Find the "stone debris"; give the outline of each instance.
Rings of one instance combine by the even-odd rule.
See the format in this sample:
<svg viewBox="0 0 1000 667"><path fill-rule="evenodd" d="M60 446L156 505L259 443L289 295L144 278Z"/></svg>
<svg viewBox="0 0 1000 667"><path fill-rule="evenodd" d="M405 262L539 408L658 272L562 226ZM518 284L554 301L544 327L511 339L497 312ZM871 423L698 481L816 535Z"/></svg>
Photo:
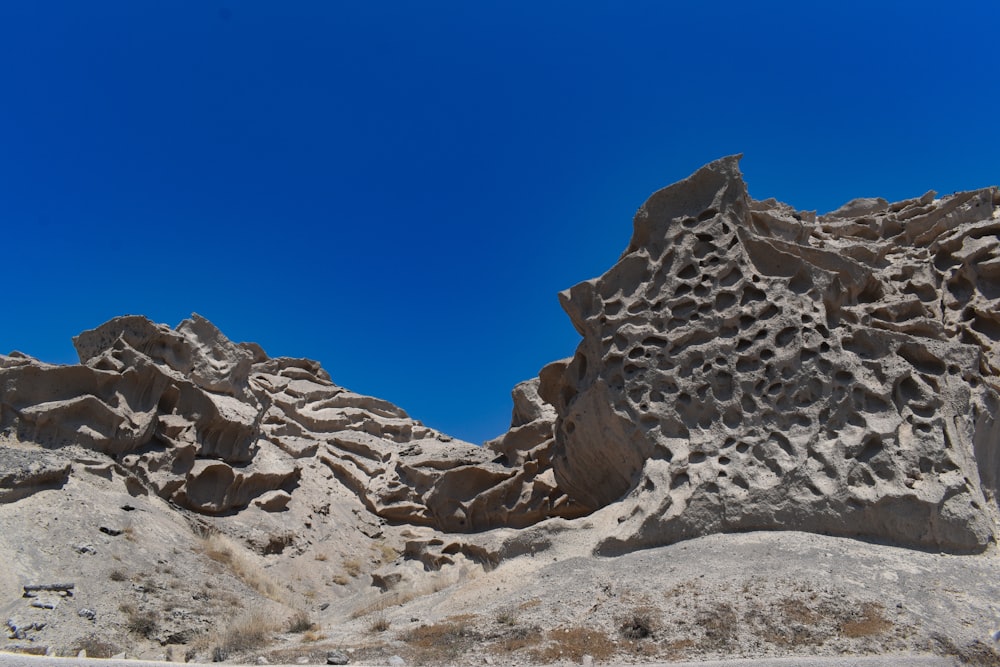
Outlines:
<svg viewBox="0 0 1000 667"><path fill-rule="evenodd" d="M23 586L23 597L36 597L39 592L56 592L62 595L72 596L76 585L73 583L53 583L51 584L27 584Z"/></svg>
<svg viewBox="0 0 1000 667"><path fill-rule="evenodd" d="M335 650L336 651L331 651L326 654L326 664L331 665L345 665L350 663L350 657L346 652Z"/></svg>
<svg viewBox="0 0 1000 667"><path fill-rule="evenodd" d="M9 639L17 639L22 640L28 638L29 633L45 629L46 623L42 622L32 622L23 624L15 618L8 618L5 624L8 629Z"/></svg>

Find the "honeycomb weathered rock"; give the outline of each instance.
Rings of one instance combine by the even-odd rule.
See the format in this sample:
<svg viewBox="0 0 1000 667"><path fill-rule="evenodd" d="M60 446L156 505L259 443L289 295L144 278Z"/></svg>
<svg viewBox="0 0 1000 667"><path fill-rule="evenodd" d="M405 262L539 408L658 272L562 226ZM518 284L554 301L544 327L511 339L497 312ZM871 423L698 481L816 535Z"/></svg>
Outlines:
<svg viewBox="0 0 1000 667"><path fill-rule="evenodd" d="M655 193L636 214L633 239L617 264L600 278L581 283L560 296L583 340L554 393L558 415L554 465L556 481L574 499L595 511L630 494L636 508L601 546L607 554L719 531L791 529L880 538L959 551L983 549L993 537L997 475L996 387L1000 250L994 188L934 199L934 194L890 205L883 200L857 200L820 219L774 201L751 201L738 168L738 156L711 163L686 180Z"/></svg>
<svg viewBox="0 0 1000 667"><path fill-rule="evenodd" d="M51 448L74 444L112 456L136 483L188 509L208 514L295 508L297 486L312 470L334 489L346 488L377 519L423 527L411 550L427 567L460 552L480 561L535 548L531 535L494 534L452 543L428 533L524 528L551 518L595 517L574 525L595 533L598 553L613 554L716 532L787 529L882 539L901 544L962 552L983 550L996 534L1000 428L997 424L1000 323L1000 199L995 188L891 203L881 199L857 199L824 217L749 197L735 156L709 164L689 178L654 194L635 216L633 240L609 272L562 293L563 305L583 339L573 358L550 363L535 379L516 386L510 431L479 448L426 427L392 404L336 386L316 361L268 357L257 345L232 342L197 315L172 329L136 316L117 318L75 339L82 365L53 367L22 355L0 356L0 429L13 429L19 441ZM570 525L554 521L539 528L558 532Z"/></svg>

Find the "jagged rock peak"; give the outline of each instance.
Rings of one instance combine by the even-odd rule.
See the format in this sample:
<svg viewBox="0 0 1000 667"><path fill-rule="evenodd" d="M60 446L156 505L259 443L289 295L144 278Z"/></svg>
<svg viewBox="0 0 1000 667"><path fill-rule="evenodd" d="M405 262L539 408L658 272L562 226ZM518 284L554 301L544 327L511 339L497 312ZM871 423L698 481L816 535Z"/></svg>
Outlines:
<svg viewBox="0 0 1000 667"><path fill-rule="evenodd" d="M601 547L608 554L717 531L792 529L883 538L902 543L958 550L981 550L995 535L998 467L996 415L1000 284L1000 224L995 187L936 199L933 194L893 204L880 200L855 200L821 219L777 202L750 199L735 156L712 162L687 179L655 193L635 215L633 238L619 262L606 273L559 295L583 340L555 390L557 417L553 464L557 485L592 511L622 500L635 506Z"/></svg>

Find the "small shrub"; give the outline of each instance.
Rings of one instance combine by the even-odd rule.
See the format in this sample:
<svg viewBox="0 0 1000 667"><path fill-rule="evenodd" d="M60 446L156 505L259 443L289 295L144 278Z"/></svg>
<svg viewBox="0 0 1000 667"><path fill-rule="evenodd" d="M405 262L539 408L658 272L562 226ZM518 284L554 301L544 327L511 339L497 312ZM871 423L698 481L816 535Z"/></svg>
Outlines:
<svg viewBox="0 0 1000 667"><path fill-rule="evenodd" d="M515 608L508 606L503 606L496 610L494 619L498 624L508 626L513 626L517 624L517 614Z"/></svg>
<svg viewBox="0 0 1000 667"><path fill-rule="evenodd" d="M704 629L705 637L701 647L710 650L730 650L737 639L737 615L732 606L726 603L721 603L714 609L703 614L696 622Z"/></svg>
<svg viewBox="0 0 1000 667"><path fill-rule="evenodd" d="M142 611L133 605L128 603L121 605L120 609L126 616L126 627L131 633L136 634L148 639L155 635L159 628L159 616L155 611L149 610Z"/></svg>
<svg viewBox="0 0 1000 667"><path fill-rule="evenodd" d="M378 612L373 614L368 625L368 631L372 633L378 633L387 631L390 626L390 622L384 613L385 612Z"/></svg>
<svg viewBox="0 0 1000 667"><path fill-rule="evenodd" d="M122 582L127 580L127 576L123 570L119 569L113 569L109 575L109 579L116 582Z"/></svg>
<svg viewBox="0 0 1000 667"><path fill-rule="evenodd" d="M324 562L328 560L328 558L327 554L323 553L318 553L314 555L314 560L322 562Z"/></svg>
<svg viewBox="0 0 1000 667"><path fill-rule="evenodd" d="M288 632L295 633L302 633L314 629L314 624L309 617L307 613L303 611L299 611L289 619Z"/></svg>
<svg viewBox="0 0 1000 667"><path fill-rule="evenodd" d="M121 650L117 645L107 642L93 635L88 635L77 640L73 645L73 653L77 654L83 649L88 657L95 658L107 659L120 652Z"/></svg>
<svg viewBox="0 0 1000 667"><path fill-rule="evenodd" d="M656 628L656 624L654 620L652 611L647 608L643 607L634 610L620 621L619 630L622 637L631 640L639 640L649 638L654 635Z"/></svg>
<svg viewBox="0 0 1000 667"><path fill-rule="evenodd" d="M235 653L253 650L267 645L274 627L265 614L259 611L253 611L239 618L223 631L213 638L212 658L213 662L220 662L225 660Z"/></svg>
<svg viewBox="0 0 1000 667"><path fill-rule="evenodd" d="M472 631L467 624L468 616L455 616L441 623L420 626L406 633L403 638L415 655L415 663L420 664L431 662L453 662L460 655L480 639L479 635Z"/></svg>

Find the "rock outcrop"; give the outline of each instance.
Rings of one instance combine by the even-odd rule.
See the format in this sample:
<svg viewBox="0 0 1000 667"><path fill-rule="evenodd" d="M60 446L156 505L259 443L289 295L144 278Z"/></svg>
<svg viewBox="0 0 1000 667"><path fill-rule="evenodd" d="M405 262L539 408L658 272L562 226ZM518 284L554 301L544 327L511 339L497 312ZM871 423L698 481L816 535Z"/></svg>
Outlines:
<svg viewBox="0 0 1000 667"><path fill-rule="evenodd" d="M820 218L772 200L751 200L734 156L706 166L689 178L654 194L636 214L632 241L614 268L561 294L563 305L584 340L551 393L558 414L553 461L556 482L575 500L593 511L624 498L631 509L599 550L611 554L714 532L790 529L884 539L903 544L961 551L980 551L995 537L998 448L996 420L1000 279L1000 246L996 188L936 198L933 192L909 201L856 200Z"/></svg>
<svg viewBox="0 0 1000 667"><path fill-rule="evenodd" d="M938 198L933 194L893 204L880 199L855 200L824 217L749 197L735 157L726 157L652 196L635 216L633 237L621 258L606 274L562 293L563 305L583 339L573 358L555 362L515 389L511 430L480 448L428 428L392 404L338 387L316 361L268 357L258 345L232 342L197 314L174 329L134 316L117 318L74 339L82 364L56 367L16 353L0 357L0 429L14 431L19 441L51 449L73 445L106 454L138 485L188 510L210 515L288 511L305 468L325 470L327 483L340 485L381 521L455 533L517 528L599 512L616 518L602 525L596 552L610 555L716 532L787 529L872 538L957 552L982 551L995 537L1000 464L997 421L1000 324L1000 222L995 188ZM422 531L406 549L428 567L456 552L494 561L500 550L484 554L482 544L499 544L504 538L449 542ZM66 481L67 467L42 466L0 478L0 500Z"/></svg>
<svg viewBox="0 0 1000 667"><path fill-rule="evenodd" d="M0 429L14 429L19 440L52 449L73 445L107 454L159 496L198 513L218 515L240 510L251 505L278 512L289 502L305 461L319 461L360 498L369 511L387 520L460 532L504 525L524 526L550 516L574 516L584 512L557 490L542 452L552 444L552 414L529 389L519 404L533 422L504 438L498 451L456 440L409 418L402 409L377 398L356 394L334 384L317 362L303 359L269 358L257 344L234 344L206 319L196 315L173 330L138 316L119 317L74 339L82 365L52 366L23 355L0 356Z"/></svg>

